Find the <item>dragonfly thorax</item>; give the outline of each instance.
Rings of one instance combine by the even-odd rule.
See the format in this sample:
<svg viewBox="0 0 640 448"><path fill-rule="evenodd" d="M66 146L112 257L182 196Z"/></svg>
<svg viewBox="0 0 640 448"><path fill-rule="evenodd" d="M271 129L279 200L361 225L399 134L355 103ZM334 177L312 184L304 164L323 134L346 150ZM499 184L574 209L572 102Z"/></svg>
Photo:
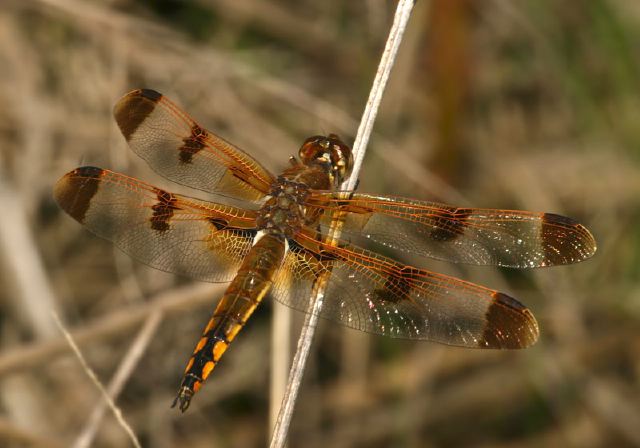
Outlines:
<svg viewBox="0 0 640 448"><path fill-rule="evenodd" d="M292 237L299 228L304 224L305 214L305 210L304 203L308 195L309 189L305 184L291 181L281 177L272 186L271 193L258 212L257 223L257 227L262 230L283 235L287 237Z"/></svg>

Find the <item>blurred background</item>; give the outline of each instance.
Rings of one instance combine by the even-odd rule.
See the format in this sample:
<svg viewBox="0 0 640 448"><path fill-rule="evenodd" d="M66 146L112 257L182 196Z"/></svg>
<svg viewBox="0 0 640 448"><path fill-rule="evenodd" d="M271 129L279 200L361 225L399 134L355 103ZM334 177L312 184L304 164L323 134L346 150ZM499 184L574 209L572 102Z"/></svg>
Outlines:
<svg viewBox="0 0 640 448"><path fill-rule="evenodd" d="M116 403L145 447L259 447L268 443L270 411L280 403L270 398L270 378L284 369L271 359L272 313L279 306L266 299L185 414L170 409L186 362L224 286L196 283L142 266L87 231L57 208L51 193L55 180L76 166L89 164L115 169L175 191L129 151L110 113L115 100L133 88L149 87L168 95L202 124L248 151L274 171L281 170L306 136L334 131L352 143L393 15L395 1L284 0L2 0L0 12L0 446L22 446L130 446L127 435L108 410L105 415L99 394L55 324L50 310L56 310L101 381L119 394ZM578 265L524 272L436 263L392 253L398 259L506 291L533 309L542 330L538 344L524 351L480 351L371 336L321 320L290 432L291 447L436 447L440 446L553 447L640 446L640 57L640 3L617 0L430 0L422 0L414 10L378 119L361 176L360 191L408 196L466 206L526 209L564 214L587 224L599 242L596 257ZM293 312L290 337L294 345L303 317Z"/></svg>

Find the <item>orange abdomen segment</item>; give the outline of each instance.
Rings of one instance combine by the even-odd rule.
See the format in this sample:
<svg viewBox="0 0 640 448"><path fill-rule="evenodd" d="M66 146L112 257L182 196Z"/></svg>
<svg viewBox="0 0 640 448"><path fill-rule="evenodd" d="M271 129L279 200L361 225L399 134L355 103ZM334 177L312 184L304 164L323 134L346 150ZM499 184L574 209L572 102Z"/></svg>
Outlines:
<svg viewBox="0 0 640 448"><path fill-rule="evenodd" d="M207 378L223 354L271 287L274 276L281 264L285 254L285 242L284 237L270 234L266 234L256 242L244 260L238 272L218 304L187 364L181 386L173 406L179 403L179 407L183 412L188 408L192 395L198 391L202 384Z"/></svg>

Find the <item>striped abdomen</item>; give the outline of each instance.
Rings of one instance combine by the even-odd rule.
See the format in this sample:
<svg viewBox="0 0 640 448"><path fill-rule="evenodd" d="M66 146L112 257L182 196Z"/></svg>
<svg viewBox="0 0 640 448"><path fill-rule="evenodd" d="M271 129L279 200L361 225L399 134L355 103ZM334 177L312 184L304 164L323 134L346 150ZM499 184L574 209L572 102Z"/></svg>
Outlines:
<svg viewBox="0 0 640 448"><path fill-rule="evenodd" d="M187 364L181 386L173 405L179 404L180 410L184 412L188 407L192 396L196 393L207 378L223 354L271 287L274 276L281 264L285 254L285 242L284 237L272 234L266 234L259 239L245 258L237 274L218 304Z"/></svg>

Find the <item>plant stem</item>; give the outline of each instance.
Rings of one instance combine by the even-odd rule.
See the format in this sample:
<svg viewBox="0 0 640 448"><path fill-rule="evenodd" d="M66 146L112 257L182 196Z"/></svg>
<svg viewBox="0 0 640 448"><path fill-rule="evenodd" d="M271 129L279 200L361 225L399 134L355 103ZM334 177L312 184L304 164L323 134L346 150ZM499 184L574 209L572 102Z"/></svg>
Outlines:
<svg viewBox="0 0 640 448"><path fill-rule="evenodd" d="M393 24L390 31L358 130L353 146L354 166L350 177L341 186L341 190L349 192L355 188L364 157L366 148L383 95L390 72L394 64L398 49L408 22L414 4L414 0L399 0L395 14ZM311 309L307 315L298 341L296 353L291 368L287 387L273 433L270 448L281 448L285 444L295 404L307 361L310 347L314 336L318 318L324 302L324 295L330 275L325 275L318 278L313 287ZM329 244L340 237L343 220L334 218L327 240Z"/></svg>

